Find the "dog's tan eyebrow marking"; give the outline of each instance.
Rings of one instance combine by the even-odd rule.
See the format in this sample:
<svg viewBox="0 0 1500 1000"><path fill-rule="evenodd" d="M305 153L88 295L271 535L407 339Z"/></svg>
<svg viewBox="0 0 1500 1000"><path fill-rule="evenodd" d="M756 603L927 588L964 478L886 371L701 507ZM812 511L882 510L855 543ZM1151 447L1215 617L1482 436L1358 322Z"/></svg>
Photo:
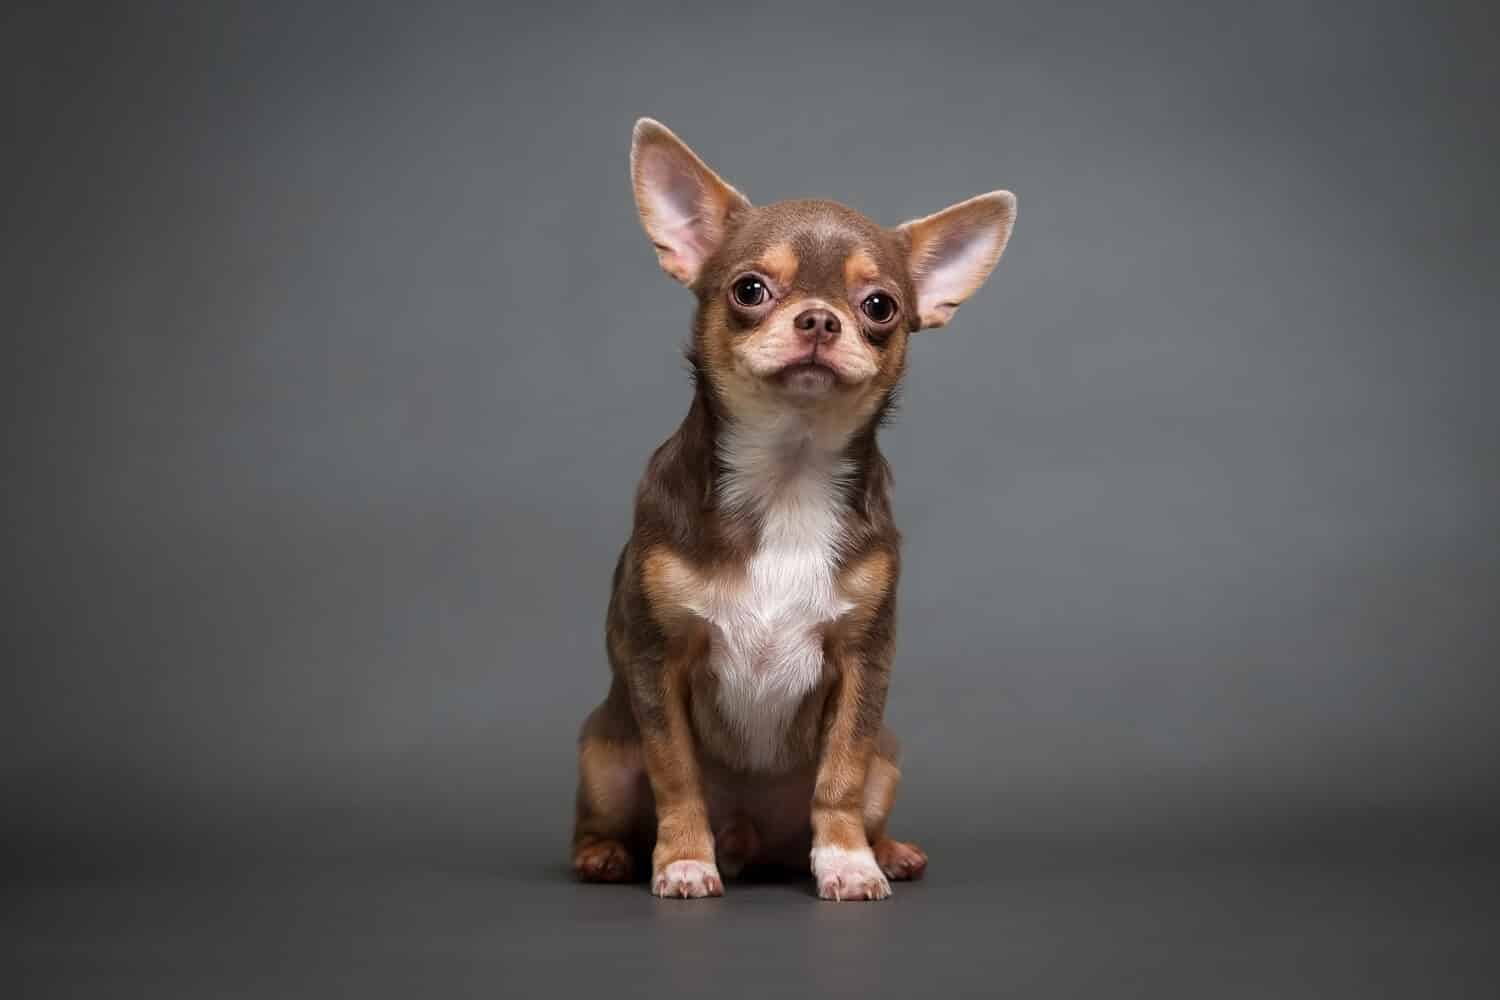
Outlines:
<svg viewBox="0 0 1500 1000"><path fill-rule="evenodd" d="M880 276L880 270L873 258L863 250L855 250L845 261L845 272L846 286L852 290L859 285L876 281Z"/></svg>
<svg viewBox="0 0 1500 1000"><path fill-rule="evenodd" d="M799 265L799 259L790 244L783 242L770 247L759 259L758 267L775 282L785 287L791 284L796 276Z"/></svg>

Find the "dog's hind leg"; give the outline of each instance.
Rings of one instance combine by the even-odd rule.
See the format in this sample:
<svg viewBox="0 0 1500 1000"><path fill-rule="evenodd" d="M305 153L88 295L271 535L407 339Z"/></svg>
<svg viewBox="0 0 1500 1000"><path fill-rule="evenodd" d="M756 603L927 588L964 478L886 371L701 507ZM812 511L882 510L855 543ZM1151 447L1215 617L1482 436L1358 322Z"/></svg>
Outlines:
<svg viewBox="0 0 1500 1000"><path fill-rule="evenodd" d="M575 831L572 843L574 872L581 880L596 882L624 882L634 878L641 855L649 849L650 824L654 813L650 787L645 775L640 738L624 694L617 686L584 723L579 738L579 774Z"/></svg>
<svg viewBox="0 0 1500 1000"><path fill-rule="evenodd" d="M864 814L866 833L877 863L886 876L893 880L913 880L921 877L927 865L927 854L914 844L897 841L887 836L886 829L901 776L898 764L899 745L888 729L883 728L878 739L876 753L871 762L866 779L864 798Z"/></svg>

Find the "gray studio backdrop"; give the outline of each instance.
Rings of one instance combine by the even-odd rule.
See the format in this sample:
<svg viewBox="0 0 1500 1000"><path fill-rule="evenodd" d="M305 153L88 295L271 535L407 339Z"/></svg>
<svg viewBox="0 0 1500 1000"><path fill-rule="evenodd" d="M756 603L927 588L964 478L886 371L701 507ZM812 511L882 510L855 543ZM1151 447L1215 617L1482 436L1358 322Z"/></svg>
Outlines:
<svg viewBox="0 0 1500 1000"><path fill-rule="evenodd" d="M908 753L895 830L919 839L1203 834L1490 822L1500 802L1497 655L1496 263L1493 28L1479 5L919 3L837 11L803 3L400 10L363 4L136 5L4 15L7 141L4 257L4 698L0 700L0 818L21 859L80 863L211 850L329 850L445 844L559 860L570 820L573 735L607 684L600 629L609 578L642 462L685 412L689 391L681 360L691 298L659 272L635 216L625 173L630 125L642 113L663 119L753 199L832 195L890 225L997 186L1019 193L1019 225L999 270L950 327L917 339L900 420L884 434L905 541L899 661L888 714Z"/></svg>

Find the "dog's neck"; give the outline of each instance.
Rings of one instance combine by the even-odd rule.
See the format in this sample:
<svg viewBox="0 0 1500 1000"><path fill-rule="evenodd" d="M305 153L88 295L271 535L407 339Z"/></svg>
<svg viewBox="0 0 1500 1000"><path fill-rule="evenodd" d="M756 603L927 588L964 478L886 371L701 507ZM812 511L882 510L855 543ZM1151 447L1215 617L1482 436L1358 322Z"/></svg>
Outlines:
<svg viewBox="0 0 1500 1000"><path fill-rule="evenodd" d="M763 514L773 508L804 509L842 507L857 468L847 449L854 433L832 425L814 411L785 410L756 416L752 419L732 419L722 423L716 441L719 475L715 486L724 511Z"/></svg>
<svg viewBox="0 0 1500 1000"><path fill-rule="evenodd" d="M832 518L841 550L855 551L879 539L894 544L897 537L890 515L888 467L875 442L880 413L850 435L829 435L826 427L800 419L783 422L752 421L725 412L706 379L699 378L690 409L676 432L653 454L637 492L637 531L646 530L669 542L692 563L707 564L750 557L768 539L767 528L773 519L801 538ZM822 512L816 519L791 516L809 505ZM779 540L786 545L800 545L790 536Z"/></svg>

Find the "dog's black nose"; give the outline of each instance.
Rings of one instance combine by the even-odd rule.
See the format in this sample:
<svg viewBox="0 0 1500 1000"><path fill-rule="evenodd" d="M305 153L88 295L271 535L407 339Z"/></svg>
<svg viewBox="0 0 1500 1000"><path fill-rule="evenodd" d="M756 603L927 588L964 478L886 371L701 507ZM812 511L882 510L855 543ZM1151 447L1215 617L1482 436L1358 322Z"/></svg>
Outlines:
<svg viewBox="0 0 1500 1000"><path fill-rule="evenodd" d="M826 308L814 308L803 311L793 319L793 326L804 338L821 343L832 341L841 331L841 322L834 312Z"/></svg>

